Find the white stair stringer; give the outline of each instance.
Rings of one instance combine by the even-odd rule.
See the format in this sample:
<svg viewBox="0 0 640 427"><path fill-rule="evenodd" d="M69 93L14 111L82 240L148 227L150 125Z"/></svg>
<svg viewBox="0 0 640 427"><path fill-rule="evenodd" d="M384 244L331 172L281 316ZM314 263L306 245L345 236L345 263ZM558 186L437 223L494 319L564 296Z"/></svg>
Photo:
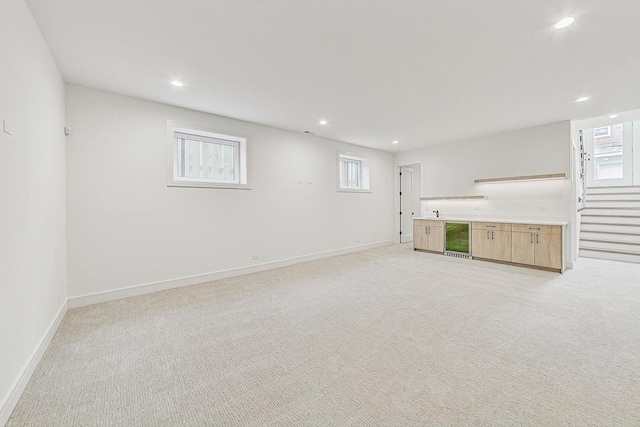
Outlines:
<svg viewBox="0 0 640 427"><path fill-rule="evenodd" d="M640 186L630 187L611 187L591 188L587 189L585 208L581 212L580 249L580 256L584 257L640 263Z"/></svg>

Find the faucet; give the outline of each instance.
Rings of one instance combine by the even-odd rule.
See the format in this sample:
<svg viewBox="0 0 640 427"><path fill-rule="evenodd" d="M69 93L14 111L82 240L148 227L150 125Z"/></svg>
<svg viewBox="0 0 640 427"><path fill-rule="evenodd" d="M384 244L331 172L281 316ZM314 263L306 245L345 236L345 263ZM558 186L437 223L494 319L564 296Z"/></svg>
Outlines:
<svg viewBox="0 0 640 427"><path fill-rule="evenodd" d="M431 212L435 213L437 218L439 218L440 213L439 210L435 210Z"/></svg>

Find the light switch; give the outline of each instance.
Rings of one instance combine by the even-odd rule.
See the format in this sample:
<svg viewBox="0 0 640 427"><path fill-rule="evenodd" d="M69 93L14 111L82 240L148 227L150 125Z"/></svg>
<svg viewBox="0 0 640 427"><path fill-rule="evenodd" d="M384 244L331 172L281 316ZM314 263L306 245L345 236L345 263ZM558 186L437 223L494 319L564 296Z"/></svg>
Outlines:
<svg viewBox="0 0 640 427"><path fill-rule="evenodd" d="M6 134L10 135L12 134L12 130L7 121L5 120L3 120L3 130Z"/></svg>

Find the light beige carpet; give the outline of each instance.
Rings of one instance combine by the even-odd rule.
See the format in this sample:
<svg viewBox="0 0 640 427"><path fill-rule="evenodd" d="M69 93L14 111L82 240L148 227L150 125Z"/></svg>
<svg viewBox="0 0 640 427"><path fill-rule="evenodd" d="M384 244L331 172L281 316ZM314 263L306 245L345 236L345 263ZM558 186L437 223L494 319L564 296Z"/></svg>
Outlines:
<svg viewBox="0 0 640 427"><path fill-rule="evenodd" d="M577 267L563 275L503 265L413 252L407 245L392 246L169 291L70 310L7 425L12 426L158 426L166 425L331 426L359 425L438 426L640 426L640 265L581 259Z"/></svg>

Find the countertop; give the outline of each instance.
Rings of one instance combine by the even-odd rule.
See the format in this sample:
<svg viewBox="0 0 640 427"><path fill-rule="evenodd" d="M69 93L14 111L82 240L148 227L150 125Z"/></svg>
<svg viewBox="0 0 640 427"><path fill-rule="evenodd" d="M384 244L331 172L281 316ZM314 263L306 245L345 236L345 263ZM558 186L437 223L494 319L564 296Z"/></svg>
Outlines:
<svg viewBox="0 0 640 427"><path fill-rule="evenodd" d="M476 222L504 223L519 224L528 224L549 225L566 226L569 222L565 220L549 219L544 219L532 217L482 217L460 216L445 216L441 215L439 218L434 215L433 216L413 217L413 219L453 221Z"/></svg>

